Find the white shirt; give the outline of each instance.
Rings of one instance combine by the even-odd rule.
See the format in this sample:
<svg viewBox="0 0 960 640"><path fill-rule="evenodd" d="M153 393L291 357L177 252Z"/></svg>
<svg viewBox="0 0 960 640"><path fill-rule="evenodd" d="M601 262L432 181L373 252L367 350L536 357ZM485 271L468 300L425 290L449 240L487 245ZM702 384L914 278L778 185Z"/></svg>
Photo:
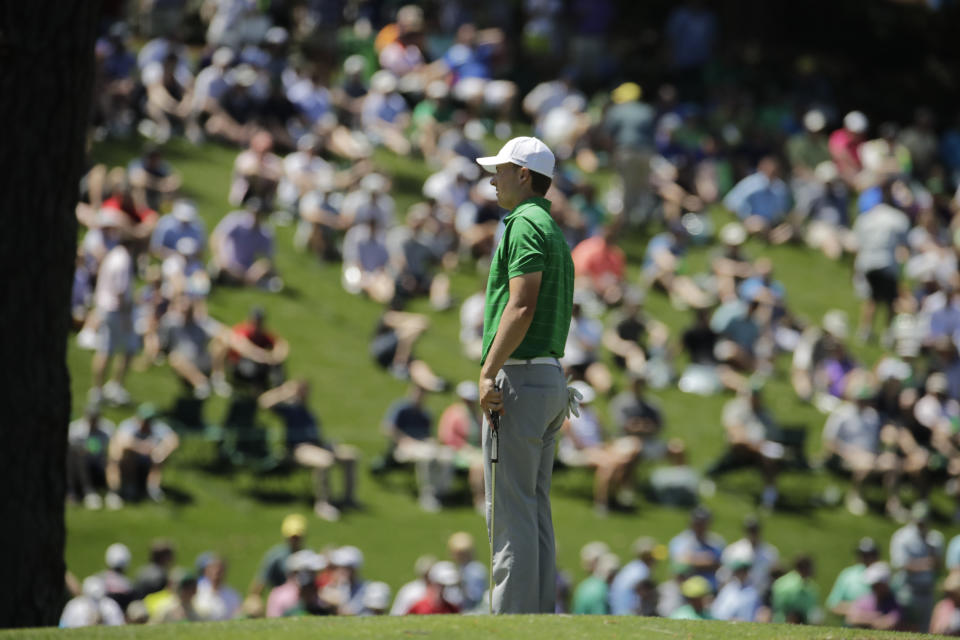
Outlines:
<svg viewBox="0 0 960 640"><path fill-rule="evenodd" d="M426 583L421 579L410 582L402 586L398 591L390 611L390 615L406 615L412 606L422 599L426 593Z"/></svg>
<svg viewBox="0 0 960 640"><path fill-rule="evenodd" d="M69 600L63 611L59 623L60 628L73 628L97 625L116 626L126 624L123 612L117 603L110 598L105 597L97 601L87 596L79 596Z"/></svg>
<svg viewBox="0 0 960 640"><path fill-rule="evenodd" d="M132 302L133 295L133 276L132 259L128 250L123 245L117 245L108 252L99 269L96 288L94 294L94 305L100 312L110 312L117 311L124 307L129 307Z"/></svg>
<svg viewBox="0 0 960 640"><path fill-rule="evenodd" d="M204 620L218 621L232 619L239 610L241 605L241 600L237 592L225 585L216 590L209 581L204 579L198 583L197 592L193 602L195 609Z"/></svg>

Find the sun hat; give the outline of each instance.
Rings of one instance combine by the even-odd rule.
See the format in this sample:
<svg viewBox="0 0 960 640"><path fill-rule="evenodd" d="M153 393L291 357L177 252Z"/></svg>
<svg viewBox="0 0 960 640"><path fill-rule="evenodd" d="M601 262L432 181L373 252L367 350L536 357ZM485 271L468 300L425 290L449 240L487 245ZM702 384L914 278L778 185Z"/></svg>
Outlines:
<svg viewBox="0 0 960 640"><path fill-rule="evenodd" d="M555 156L545 143L534 137L516 137L505 143L496 156L483 157L477 158L476 162L486 170L490 172L495 172L498 165L512 163L548 177L553 177L555 165Z"/></svg>

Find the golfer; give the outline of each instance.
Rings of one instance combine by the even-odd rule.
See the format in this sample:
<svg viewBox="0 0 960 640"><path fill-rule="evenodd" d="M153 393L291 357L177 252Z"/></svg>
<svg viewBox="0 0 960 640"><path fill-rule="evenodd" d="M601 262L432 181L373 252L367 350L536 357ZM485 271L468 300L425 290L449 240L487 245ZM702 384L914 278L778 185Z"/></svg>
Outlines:
<svg viewBox="0 0 960 640"><path fill-rule="evenodd" d="M550 488L556 435L567 413L567 387L559 359L563 354L571 317L574 270L569 248L561 231L550 215L550 202L544 197L551 183L556 159L545 143L533 137L518 137L507 142L495 157L478 158L477 163L495 174L490 183L496 187L499 204L509 212L504 219L505 230L492 260L486 293L479 399L484 410L483 441L485 471L486 519L492 543L492 608L494 613L553 613L555 609L555 547L550 500ZM492 465L490 411L500 414L498 463Z"/></svg>

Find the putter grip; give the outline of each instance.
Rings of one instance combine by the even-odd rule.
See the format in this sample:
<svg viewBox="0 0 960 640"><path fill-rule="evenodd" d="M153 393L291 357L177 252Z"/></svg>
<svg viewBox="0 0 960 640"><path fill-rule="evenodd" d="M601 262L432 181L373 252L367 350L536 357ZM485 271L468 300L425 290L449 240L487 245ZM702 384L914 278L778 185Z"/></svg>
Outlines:
<svg viewBox="0 0 960 640"><path fill-rule="evenodd" d="M498 462L499 456L499 438L500 414L495 411L490 411L489 416L491 427L491 442L490 455L491 463L495 463ZM498 391L501 390L497 384L494 388Z"/></svg>

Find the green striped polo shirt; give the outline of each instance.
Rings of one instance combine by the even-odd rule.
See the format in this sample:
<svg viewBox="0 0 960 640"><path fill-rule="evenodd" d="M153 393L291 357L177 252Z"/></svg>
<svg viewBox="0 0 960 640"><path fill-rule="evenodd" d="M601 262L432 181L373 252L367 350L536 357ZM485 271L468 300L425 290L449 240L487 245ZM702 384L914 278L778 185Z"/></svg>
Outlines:
<svg viewBox="0 0 960 640"><path fill-rule="evenodd" d="M547 356L562 357L570 324L574 283L574 268L569 247L559 227L549 214L551 202L540 196L523 201L504 218L505 230L493 257L487 282L482 358L484 362L497 331L502 313L509 299L509 279L530 273L543 272L536 308L532 322L522 342L510 357L523 359Z"/></svg>

